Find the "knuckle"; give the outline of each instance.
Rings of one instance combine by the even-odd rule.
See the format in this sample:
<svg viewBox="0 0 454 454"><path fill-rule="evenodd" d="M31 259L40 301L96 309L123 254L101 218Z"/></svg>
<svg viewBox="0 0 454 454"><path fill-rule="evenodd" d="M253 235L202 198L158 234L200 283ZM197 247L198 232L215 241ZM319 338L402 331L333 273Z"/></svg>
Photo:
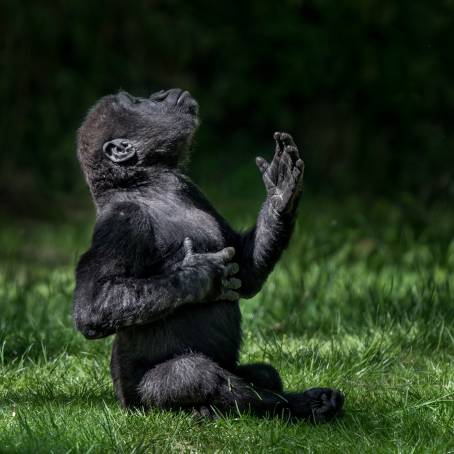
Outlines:
<svg viewBox="0 0 454 454"><path fill-rule="evenodd" d="M230 291L225 292L222 296L223 299L231 301L234 301L239 299L239 294L236 292L232 290L228 290Z"/></svg>
<svg viewBox="0 0 454 454"><path fill-rule="evenodd" d="M234 281L234 285L233 283L235 289L239 289L242 285L242 284L241 280L237 279L235 279Z"/></svg>
<svg viewBox="0 0 454 454"><path fill-rule="evenodd" d="M235 254L235 248L231 247L228 247L224 249L224 256L228 259L232 258Z"/></svg>

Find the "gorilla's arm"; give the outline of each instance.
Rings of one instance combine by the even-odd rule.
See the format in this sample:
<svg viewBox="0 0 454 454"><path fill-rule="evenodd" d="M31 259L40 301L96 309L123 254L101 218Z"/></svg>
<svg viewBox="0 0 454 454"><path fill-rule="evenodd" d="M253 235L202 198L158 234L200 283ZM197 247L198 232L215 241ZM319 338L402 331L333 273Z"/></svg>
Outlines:
<svg viewBox="0 0 454 454"><path fill-rule="evenodd" d="M293 216L281 217L273 211L268 201L266 201L263 206L259 214L256 225L241 238L243 246L241 249L242 255L239 261L240 269L238 276L242 283L241 287L239 291L242 297L248 298L252 297L259 292L265 281L279 259L283 251L288 244L293 228Z"/></svg>
<svg viewBox="0 0 454 454"><path fill-rule="evenodd" d="M91 248L82 256L76 271L76 287L74 295L74 317L77 328L88 338L95 339L107 336L126 326L145 324L163 317L183 304L203 302L219 298L237 300L238 294L230 289L237 286L236 280L230 277L239 270L237 264L229 263L235 252L233 248L226 248L216 253L194 254L189 240L185 241L185 257L181 264L171 273L164 275L153 272L154 263L152 258L161 255L154 250L152 226L140 209L133 204L123 203L101 216L96 225Z"/></svg>
<svg viewBox="0 0 454 454"><path fill-rule="evenodd" d="M238 276L242 282L240 293L242 297L252 297L259 291L289 242L295 220L297 205L301 194L304 168L304 164L299 156L297 148L291 136L285 133L275 133L276 147L275 154L271 163L267 162L259 156L256 161L262 176L267 193L266 199L259 214L256 224L250 231L241 236L240 255L239 253L240 271Z"/></svg>

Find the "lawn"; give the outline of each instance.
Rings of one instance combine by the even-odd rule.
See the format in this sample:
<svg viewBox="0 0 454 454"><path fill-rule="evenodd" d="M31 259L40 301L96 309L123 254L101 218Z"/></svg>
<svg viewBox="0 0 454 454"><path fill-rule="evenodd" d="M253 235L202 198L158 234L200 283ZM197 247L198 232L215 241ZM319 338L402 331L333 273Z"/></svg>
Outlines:
<svg viewBox="0 0 454 454"><path fill-rule="evenodd" d="M0 230L0 452L216 452L454 452L454 214L442 207L426 209L407 198L399 202L342 200L305 197L292 243L260 294L252 300L242 301L244 332L243 362L267 361L279 368L287 388L294 390L312 386L336 386L346 393L345 416L330 424L315 426L306 423L290 424L280 420L262 420L240 415L202 424L187 415L160 411L128 412L119 408L113 394L108 367L111 339L87 341L72 327L71 312L74 266L78 256L89 243L91 217L78 222L57 224L8 222ZM252 223L253 216L236 214L249 212L256 202L240 201L237 206L221 201L217 203L237 227Z"/></svg>

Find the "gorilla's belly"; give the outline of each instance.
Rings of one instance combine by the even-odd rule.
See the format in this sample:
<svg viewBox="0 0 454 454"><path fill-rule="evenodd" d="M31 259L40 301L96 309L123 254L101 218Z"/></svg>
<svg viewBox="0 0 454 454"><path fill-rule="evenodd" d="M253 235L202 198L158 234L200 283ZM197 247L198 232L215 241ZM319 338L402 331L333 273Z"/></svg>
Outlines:
<svg viewBox="0 0 454 454"><path fill-rule="evenodd" d="M238 302L224 302L219 301L203 304L189 304L181 308L167 318L148 325L132 327L118 333L118 344L121 350L130 357L136 358L155 365L170 358L190 351L203 353L225 367L230 367L238 361L238 353L241 341L241 317Z"/></svg>

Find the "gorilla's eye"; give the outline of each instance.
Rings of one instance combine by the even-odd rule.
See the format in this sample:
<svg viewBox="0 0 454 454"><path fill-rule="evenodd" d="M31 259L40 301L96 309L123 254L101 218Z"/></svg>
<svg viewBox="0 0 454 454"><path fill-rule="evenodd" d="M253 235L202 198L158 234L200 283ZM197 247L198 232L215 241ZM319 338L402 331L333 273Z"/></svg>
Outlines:
<svg viewBox="0 0 454 454"><path fill-rule="evenodd" d="M132 158L136 155L136 149L130 141L126 139L115 139L105 143L103 146L103 151L107 158L109 158L112 162L119 163L124 162Z"/></svg>

